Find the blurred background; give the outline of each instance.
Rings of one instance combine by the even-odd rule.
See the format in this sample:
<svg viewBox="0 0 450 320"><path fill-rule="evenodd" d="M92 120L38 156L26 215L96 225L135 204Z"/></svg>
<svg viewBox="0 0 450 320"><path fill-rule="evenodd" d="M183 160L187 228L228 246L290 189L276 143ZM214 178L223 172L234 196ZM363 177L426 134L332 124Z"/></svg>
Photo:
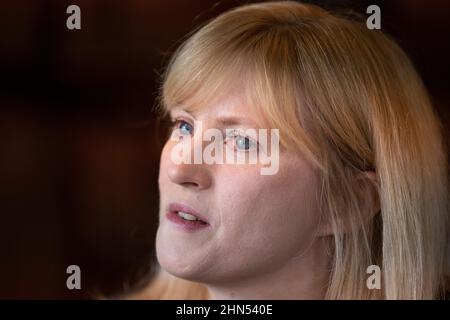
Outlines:
<svg viewBox="0 0 450 320"><path fill-rule="evenodd" d="M0 299L88 299L102 295L111 297L120 296L142 287L153 275L151 264L154 259L154 239L157 226L158 198L157 181L160 153L165 137L164 128L152 110L160 84L159 77L172 52L176 49L184 35L200 24L234 6L257 1L157 0L140 1L97 0L3 0L0 7ZM450 21L450 2L435 0L337 1L306 1L332 9L350 8L364 15L368 5L376 4L381 7L382 29L393 36L412 58L430 92L437 111L449 133L449 121ZM66 268L73 263L81 268L82 290L68 290L66 286ZM67 30L66 25L66 7L76 3L81 9L81 30Z"/></svg>

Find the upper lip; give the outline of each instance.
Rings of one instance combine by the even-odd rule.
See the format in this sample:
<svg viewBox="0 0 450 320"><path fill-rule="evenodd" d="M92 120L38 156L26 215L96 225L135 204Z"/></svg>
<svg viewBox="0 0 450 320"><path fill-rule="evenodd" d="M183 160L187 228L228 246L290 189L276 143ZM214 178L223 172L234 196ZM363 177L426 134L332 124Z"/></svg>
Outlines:
<svg viewBox="0 0 450 320"><path fill-rule="evenodd" d="M170 203L169 207L169 211L172 212L177 212L181 211L192 215L196 217L198 219L204 222L209 224L207 220L195 210L195 209L188 205L179 203Z"/></svg>

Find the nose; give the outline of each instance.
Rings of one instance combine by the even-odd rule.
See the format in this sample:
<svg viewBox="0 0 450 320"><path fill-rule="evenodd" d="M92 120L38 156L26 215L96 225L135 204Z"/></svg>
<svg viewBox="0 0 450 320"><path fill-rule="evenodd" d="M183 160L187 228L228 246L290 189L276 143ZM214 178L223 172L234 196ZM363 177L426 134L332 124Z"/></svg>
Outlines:
<svg viewBox="0 0 450 320"><path fill-rule="evenodd" d="M184 187L200 190L209 188L211 185L211 178L209 173L205 167L205 164L179 164L171 163L168 168L168 176L171 181Z"/></svg>
<svg viewBox="0 0 450 320"><path fill-rule="evenodd" d="M170 159L167 169L167 173L169 178L172 182L184 187L200 190L206 189L210 187L212 183L211 168L208 168L207 164L203 163L203 158L201 163L193 163L193 160L189 163L182 162L180 163L175 162ZM191 140L191 150L190 154L194 156L195 148L201 148L197 150L203 150L203 142L200 137L196 137Z"/></svg>

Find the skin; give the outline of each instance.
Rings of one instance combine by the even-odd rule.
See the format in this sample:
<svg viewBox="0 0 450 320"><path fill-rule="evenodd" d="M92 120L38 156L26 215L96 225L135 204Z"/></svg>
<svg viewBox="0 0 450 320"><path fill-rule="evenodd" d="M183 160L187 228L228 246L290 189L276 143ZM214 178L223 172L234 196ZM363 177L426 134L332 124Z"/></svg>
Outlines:
<svg viewBox="0 0 450 320"><path fill-rule="evenodd" d="M171 151L177 142L168 140L162 152L159 178L160 198L160 221L156 241L157 258L162 268L180 278L203 283L207 286L212 299L323 299L328 278L329 257L324 247L320 230L320 218L317 199L319 185L317 175L312 166L300 155L281 148L278 173L274 175L260 175L261 164L175 164L171 159ZM173 109L170 116L193 124L195 120L203 122L203 130L210 128L224 129L217 120L222 117L238 117L241 121L237 128L258 128L254 114L244 106L238 95L222 100L195 114L191 114L180 108ZM171 202L188 204L209 221L209 227L193 232L183 231L165 217ZM193 144L202 143L200 131L182 138L192 140Z"/></svg>

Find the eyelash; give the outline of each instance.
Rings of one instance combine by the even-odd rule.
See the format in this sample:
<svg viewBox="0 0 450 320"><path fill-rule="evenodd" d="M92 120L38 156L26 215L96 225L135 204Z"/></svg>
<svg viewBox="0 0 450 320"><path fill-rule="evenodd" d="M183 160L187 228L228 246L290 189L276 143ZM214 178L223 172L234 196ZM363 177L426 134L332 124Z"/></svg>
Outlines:
<svg viewBox="0 0 450 320"><path fill-rule="evenodd" d="M181 131L180 125L186 124L188 125L194 130L193 124L192 126L188 121L181 119L173 119L175 120L171 120L171 132L172 132L177 129L180 129Z"/></svg>
<svg viewBox="0 0 450 320"><path fill-rule="evenodd" d="M224 138L231 138L229 137L236 139L241 137L246 139L255 145L257 152L259 149L259 143L255 140L238 131L239 130L233 130L232 132L228 133L226 137ZM189 125L192 129L192 131L194 131L194 127L187 121L183 119L172 119L171 122L171 130L169 130L173 133L176 129L181 130L180 126L185 124ZM237 149L240 151L251 151L251 149L247 149L243 150L241 149ZM184 136L183 133L182 136Z"/></svg>
<svg viewBox="0 0 450 320"><path fill-rule="evenodd" d="M229 133L227 137L231 137L235 139L235 144L237 144L237 138L243 138L248 140L250 144L254 144L254 146L256 149L257 152L259 149L259 145L257 141L242 133L241 134L238 130L234 130L230 133ZM245 150L240 149L238 150L245 151L252 151L252 148L248 149L243 149Z"/></svg>

